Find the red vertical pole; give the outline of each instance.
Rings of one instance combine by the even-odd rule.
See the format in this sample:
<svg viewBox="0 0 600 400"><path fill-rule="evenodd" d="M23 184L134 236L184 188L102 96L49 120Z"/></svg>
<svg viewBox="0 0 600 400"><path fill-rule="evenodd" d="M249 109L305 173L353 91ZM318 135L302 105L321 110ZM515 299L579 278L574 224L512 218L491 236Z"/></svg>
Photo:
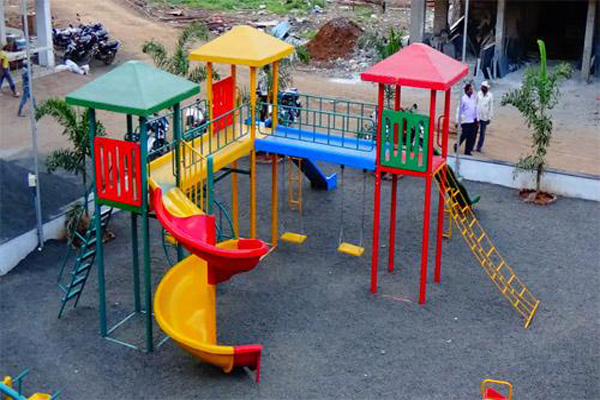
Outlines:
<svg viewBox="0 0 600 400"><path fill-rule="evenodd" d="M373 228L372 251L372 259L371 282L371 293L376 293L377 291L378 258L379 238L379 231L380 209L380 194L381 190L380 186L381 180L381 172L376 169L375 189L374 198L374 217Z"/></svg>
<svg viewBox="0 0 600 400"><path fill-rule="evenodd" d="M389 241L389 249L388 270L391 274L394 272L395 243L396 220L397 198L397 189L398 175L394 174L392 176L391 201L390 226Z"/></svg>
<svg viewBox="0 0 600 400"><path fill-rule="evenodd" d="M444 222L444 199L446 184L446 173L444 172L441 177L441 190L439 194L438 207L437 239L436 250L436 258L434 276L434 282L439 284L441 277L442 241ZM442 157L446 160L447 154L448 131L449 127L450 97L450 88L445 93L444 113L442 139Z"/></svg>
<svg viewBox="0 0 600 400"><path fill-rule="evenodd" d="M427 161L428 170L426 178L423 231L422 246L422 255L420 285L419 304L424 304L426 299L427 264L428 258L428 250L429 230L431 198L432 168L432 164L433 148L435 132L435 118L436 96L436 91L431 89L430 102L430 115L428 140L429 144L428 148Z"/></svg>
<svg viewBox="0 0 600 400"><path fill-rule="evenodd" d="M397 193L398 175L393 174L392 178L391 199L390 227L389 240L389 247L388 270L392 274L394 271L395 244L397 209ZM395 100L394 107L395 111L399 111L401 103L401 88L398 84L395 87Z"/></svg>
<svg viewBox="0 0 600 400"><path fill-rule="evenodd" d="M373 227L372 250L371 284L371 293L377 293L377 279L378 259L379 237L380 202L380 192L381 174L379 169L380 155L382 116L384 101L384 85L379 83L378 88L377 128L376 137L376 173L374 199L374 218Z"/></svg>

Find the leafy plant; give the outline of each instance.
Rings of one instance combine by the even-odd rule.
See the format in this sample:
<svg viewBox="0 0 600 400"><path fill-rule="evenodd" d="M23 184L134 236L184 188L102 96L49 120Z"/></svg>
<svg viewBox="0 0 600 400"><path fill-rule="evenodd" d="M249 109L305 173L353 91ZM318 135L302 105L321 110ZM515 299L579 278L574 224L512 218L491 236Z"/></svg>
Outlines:
<svg viewBox="0 0 600 400"><path fill-rule="evenodd" d="M46 161L46 166L49 173L53 173L60 168L77 176L81 176L82 180L84 196L87 206L88 188L86 162L86 158L91 156L91 150L89 136L89 109L80 112L74 107L66 103L65 99L51 98L43 102L38 108L35 113L36 120L39 120L45 116L49 116L55 119L63 128L62 134L67 137L72 147L59 149L52 152ZM96 135L101 136L105 135L105 129L101 122L97 120L96 125Z"/></svg>
<svg viewBox="0 0 600 400"><path fill-rule="evenodd" d="M514 105L524 118L528 128L532 130L532 153L526 156L521 156L515 170L515 174L524 171L534 171L536 175L535 195L539 194L541 177L545 170L547 150L551 143L553 128L553 123L550 111L559 103L561 82L571 77L571 67L566 63L559 64L552 72L548 73L545 46L543 40L537 40L540 52L540 68L529 67L524 73L523 80L520 88L511 91L502 96L501 105Z"/></svg>
<svg viewBox="0 0 600 400"><path fill-rule="evenodd" d="M302 45L298 46L296 46L295 50L298 60L304 64L308 64L310 60L310 56L306 48L306 46Z"/></svg>
<svg viewBox="0 0 600 400"><path fill-rule="evenodd" d="M154 40L145 41L142 47L142 52L149 55L153 60L156 67L164 70L173 74L181 76L193 82L200 83L206 79L207 75L206 68L201 65L191 68L189 60L189 47L197 41L202 40L208 40L210 34L204 24L198 22L194 22L186 27L180 34L176 45L171 55L167 50L163 44ZM217 73L213 68L213 78L220 79Z"/></svg>
<svg viewBox="0 0 600 400"><path fill-rule="evenodd" d="M402 49L402 38L405 33L401 30L397 30L391 27L387 36L381 34L377 32L373 32L363 36L359 40L359 46L365 50L372 50L375 54L375 63L387 58ZM386 85L384 91L385 99L389 106L393 100L395 91L393 86Z"/></svg>

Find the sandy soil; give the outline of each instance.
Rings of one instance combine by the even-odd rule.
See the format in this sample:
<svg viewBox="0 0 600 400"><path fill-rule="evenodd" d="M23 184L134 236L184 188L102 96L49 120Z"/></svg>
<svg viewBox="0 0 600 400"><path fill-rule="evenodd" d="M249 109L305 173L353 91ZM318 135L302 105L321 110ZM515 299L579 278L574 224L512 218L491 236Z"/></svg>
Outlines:
<svg viewBox="0 0 600 400"><path fill-rule="evenodd" d="M600 82L587 85L580 84L576 70L575 78L565 84L563 101L555 110L555 132L552 146L548 152L549 167L580 173L600 175ZM54 15L58 22L74 20L79 12L83 21L102 21L112 35L124 43L115 65L131 58L147 59L140 51L141 44L147 39L158 38L166 44L175 42L178 29L169 25L151 21L118 0L108 0L100 2L91 2L83 0L53 0L52 5ZM496 115L488 129L484 153L476 157L514 162L529 150L530 134L516 110L509 107L499 107L499 100L502 94L519 83L522 71L512 74L492 87L496 97ZM294 84L304 93L340 97L373 102L376 97L375 86L353 79L332 79L332 72L325 74L299 68L294 75ZM0 116L3 122L0 143L0 157L16 157L30 146L28 119L15 117L19 100L10 98L7 86L0 93ZM62 96L109 69L94 63L92 76L84 77L68 73L56 74L36 79L35 83L39 101L52 96ZM65 144L65 140L60 134L60 128L53 122L49 120L40 126L40 149L43 154ZM408 89L403 91L403 103L417 103L423 113L427 108L427 92ZM102 119L109 128L122 131L121 121L110 115L100 115ZM241 71L240 82L247 82L247 73ZM452 96L454 103L459 96L458 89Z"/></svg>

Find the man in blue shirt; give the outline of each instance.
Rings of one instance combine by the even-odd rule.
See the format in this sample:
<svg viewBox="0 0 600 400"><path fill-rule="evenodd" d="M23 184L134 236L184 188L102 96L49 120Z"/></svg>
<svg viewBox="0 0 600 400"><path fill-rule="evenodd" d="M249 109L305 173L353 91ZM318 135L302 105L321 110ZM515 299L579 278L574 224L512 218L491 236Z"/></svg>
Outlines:
<svg viewBox="0 0 600 400"><path fill-rule="evenodd" d="M461 134L459 146L466 140L465 155L471 155L475 144L477 132L477 127L479 118L477 104L477 99L474 93L472 84L468 83L464 88L465 93L462 97L457 112L457 124L461 124ZM456 153L457 150L457 145L455 144L454 149Z"/></svg>
<svg viewBox="0 0 600 400"><path fill-rule="evenodd" d="M29 67L27 63L23 63L22 81L23 83L23 92L21 100L19 105L18 114L19 117L23 117L22 111L28 99L31 98L32 102L34 108L37 109L35 98L32 97L30 91L30 85L28 71ZM33 74L33 69L32 72Z"/></svg>

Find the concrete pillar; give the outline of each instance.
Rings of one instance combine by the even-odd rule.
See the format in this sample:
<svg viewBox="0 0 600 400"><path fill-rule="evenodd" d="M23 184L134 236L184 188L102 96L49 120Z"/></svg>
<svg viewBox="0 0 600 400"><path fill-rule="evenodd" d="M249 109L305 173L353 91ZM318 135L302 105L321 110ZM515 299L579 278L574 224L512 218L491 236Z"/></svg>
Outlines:
<svg viewBox="0 0 600 400"><path fill-rule="evenodd" d="M50 0L35 0L36 25L37 43L37 48L43 48L45 49L39 52L39 59L40 65L48 67L54 67L55 64L52 37L52 30L51 13Z"/></svg>
<svg viewBox="0 0 600 400"><path fill-rule="evenodd" d="M433 25L433 31L434 35L438 35L442 30L446 29L448 22L449 0L435 0L435 9Z"/></svg>
<svg viewBox="0 0 600 400"><path fill-rule="evenodd" d="M590 75L590 67L593 44L593 39L595 27L594 22L595 21L596 7L597 0L588 0L588 6L585 32L583 52L582 61L582 73L581 77L584 82L588 82Z"/></svg>
<svg viewBox="0 0 600 400"><path fill-rule="evenodd" d="M410 43L422 42L424 35L425 24L426 0L411 0L411 17L409 33L410 37Z"/></svg>
<svg viewBox="0 0 600 400"><path fill-rule="evenodd" d="M499 61L501 56L504 54L505 30L506 0L498 0L497 5L496 25L495 32L495 55L497 60Z"/></svg>
<svg viewBox="0 0 600 400"><path fill-rule="evenodd" d="M5 15L5 0L0 0L0 46L6 43L6 34Z"/></svg>

